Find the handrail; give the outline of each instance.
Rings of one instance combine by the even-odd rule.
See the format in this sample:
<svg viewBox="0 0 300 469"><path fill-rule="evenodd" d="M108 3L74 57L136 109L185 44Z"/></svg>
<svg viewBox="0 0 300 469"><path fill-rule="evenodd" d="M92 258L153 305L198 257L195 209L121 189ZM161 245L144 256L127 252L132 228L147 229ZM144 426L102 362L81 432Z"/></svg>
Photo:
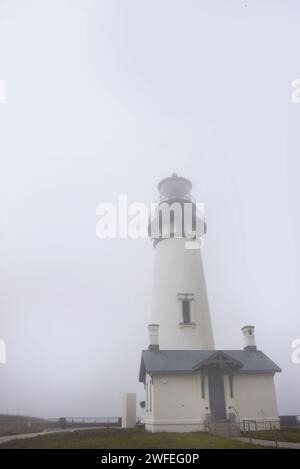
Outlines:
<svg viewBox="0 0 300 469"><path fill-rule="evenodd" d="M241 420L239 415L235 407L231 405L232 406L227 407L230 409L233 409L237 417L238 423L239 425Z"/></svg>

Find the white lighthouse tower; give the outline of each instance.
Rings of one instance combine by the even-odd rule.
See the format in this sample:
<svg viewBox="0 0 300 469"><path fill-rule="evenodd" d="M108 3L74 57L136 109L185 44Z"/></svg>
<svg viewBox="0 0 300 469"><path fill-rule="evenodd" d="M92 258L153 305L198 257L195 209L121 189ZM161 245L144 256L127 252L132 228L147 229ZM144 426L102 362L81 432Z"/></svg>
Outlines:
<svg viewBox="0 0 300 469"><path fill-rule="evenodd" d="M188 179L174 175L164 179L158 185L160 196L156 210L150 220L149 230L154 246L155 256L151 321L148 327L149 335L149 348L142 351L139 376L139 381L143 383L145 400L141 401L142 417L146 430L151 432L172 431L210 431L216 434L224 435L224 424L230 436L239 435L246 421L255 421L255 427L262 429L269 428L270 422L279 428L279 422L274 382L274 374L281 371L279 367L261 351L257 349L254 334L254 326L243 326L244 350L215 350L210 314L200 249L197 240L205 233L205 225L191 194L192 184Z"/></svg>
<svg viewBox="0 0 300 469"><path fill-rule="evenodd" d="M196 244L194 249L190 242L189 228L201 230L204 223L196 223L197 218L196 203L192 200L191 191L192 185L189 180L175 175L164 179L157 185L160 195L158 209L151 223L152 230L151 234L155 250L152 310L150 330L150 341L153 336L154 324L156 327L160 350L214 350L214 342L200 248ZM153 234L155 226L159 229Z"/></svg>

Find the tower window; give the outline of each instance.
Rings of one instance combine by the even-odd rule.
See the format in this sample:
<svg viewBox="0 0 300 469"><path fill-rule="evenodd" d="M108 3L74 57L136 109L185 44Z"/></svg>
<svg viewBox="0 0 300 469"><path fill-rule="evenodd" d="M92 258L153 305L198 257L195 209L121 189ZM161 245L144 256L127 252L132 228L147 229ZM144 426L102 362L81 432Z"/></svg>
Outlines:
<svg viewBox="0 0 300 469"><path fill-rule="evenodd" d="M182 305L183 323L185 324L189 324L191 321L190 301L189 299L188 299L183 299L182 301Z"/></svg>
<svg viewBox="0 0 300 469"><path fill-rule="evenodd" d="M197 325L193 322L193 316L192 301L194 301L194 293L178 293L177 296L178 299L180 304L180 307L178 311L179 315L179 323L180 327L184 327L186 326L195 328L196 326Z"/></svg>

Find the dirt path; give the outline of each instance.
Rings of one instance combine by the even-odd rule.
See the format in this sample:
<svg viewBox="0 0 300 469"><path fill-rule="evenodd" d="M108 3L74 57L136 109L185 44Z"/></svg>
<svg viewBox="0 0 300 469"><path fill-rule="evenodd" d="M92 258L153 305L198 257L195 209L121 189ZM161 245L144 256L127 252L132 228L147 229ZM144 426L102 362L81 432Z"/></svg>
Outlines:
<svg viewBox="0 0 300 469"><path fill-rule="evenodd" d="M80 431L102 429L105 427L101 426L103 427L83 427L68 429L62 429L46 430L42 432L33 433L19 434L4 436L0 437L0 444L15 440L24 439L28 439L33 438L38 436L42 436L55 433L62 433Z"/></svg>

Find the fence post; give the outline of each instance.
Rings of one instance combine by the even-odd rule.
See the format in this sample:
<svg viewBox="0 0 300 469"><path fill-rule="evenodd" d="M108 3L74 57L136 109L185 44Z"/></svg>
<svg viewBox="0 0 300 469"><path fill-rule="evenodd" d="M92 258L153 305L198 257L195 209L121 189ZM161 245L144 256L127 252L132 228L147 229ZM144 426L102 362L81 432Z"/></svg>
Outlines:
<svg viewBox="0 0 300 469"><path fill-rule="evenodd" d="M250 423L248 420L248 429L249 443L252 444L252 438L250 428Z"/></svg>
<svg viewBox="0 0 300 469"><path fill-rule="evenodd" d="M275 433L273 433L275 441L275 446L278 450L278 439L275 427L275 425L273 425L273 432Z"/></svg>

